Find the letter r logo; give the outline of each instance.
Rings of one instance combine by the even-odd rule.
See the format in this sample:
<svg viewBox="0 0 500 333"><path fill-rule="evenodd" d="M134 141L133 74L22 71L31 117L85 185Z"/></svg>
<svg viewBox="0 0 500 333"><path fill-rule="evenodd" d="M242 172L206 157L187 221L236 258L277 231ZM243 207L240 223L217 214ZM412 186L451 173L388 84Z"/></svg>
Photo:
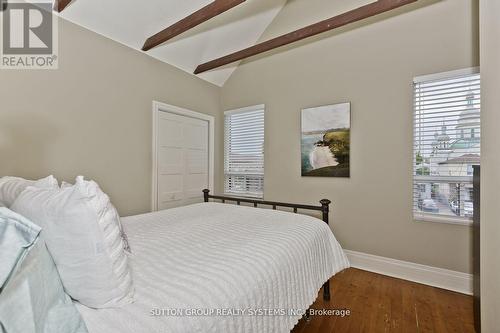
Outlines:
<svg viewBox="0 0 500 333"><path fill-rule="evenodd" d="M2 23L3 45L3 54L8 55L14 55L25 54L23 55L35 54L39 55L46 54L52 54L53 50L52 18L52 6L50 2L34 3L13 3L9 2L2 13L3 17Z"/></svg>

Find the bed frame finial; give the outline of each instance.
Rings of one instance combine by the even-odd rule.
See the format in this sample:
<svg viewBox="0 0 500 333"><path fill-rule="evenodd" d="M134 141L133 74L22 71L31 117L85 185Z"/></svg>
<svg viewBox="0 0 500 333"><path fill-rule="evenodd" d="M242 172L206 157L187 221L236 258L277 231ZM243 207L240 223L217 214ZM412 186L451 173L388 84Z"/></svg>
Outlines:
<svg viewBox="0 0 500 333"><path fill-rule="evenodd" d="M204 201L205 202L209 202L209 194L210 190L208 189L203 189Z"/></svg>
<svg viewBox="0 0 500 333"><path fill-rule="evenodd" d="M329 224L329 206L331 203L331 201L327 199L321 199L320 202L322 206L323 220L325 223Z"/></svg>

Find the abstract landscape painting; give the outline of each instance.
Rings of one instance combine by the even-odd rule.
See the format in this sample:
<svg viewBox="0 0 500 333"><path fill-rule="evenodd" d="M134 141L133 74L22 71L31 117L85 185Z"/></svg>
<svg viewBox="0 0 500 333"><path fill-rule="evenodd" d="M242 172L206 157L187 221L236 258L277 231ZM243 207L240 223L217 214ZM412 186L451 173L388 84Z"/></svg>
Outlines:
<svg viewBox="0 0 500 333"><path fill-rule="evenodd" d="M329 177L350 177L350 103L343 103L341 104L331 105L312 108L302 110L301 116L302 120L301 154L302 176Z"/></svg>

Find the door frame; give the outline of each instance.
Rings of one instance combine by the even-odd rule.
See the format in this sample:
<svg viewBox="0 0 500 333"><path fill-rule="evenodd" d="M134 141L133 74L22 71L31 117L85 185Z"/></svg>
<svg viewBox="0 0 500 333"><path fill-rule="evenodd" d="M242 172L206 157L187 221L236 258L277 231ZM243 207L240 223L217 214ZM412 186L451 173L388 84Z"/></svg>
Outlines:
<svg viewBox="0 0 500 333"><path fill-rule="evenodd" d="M209 143L208 147L209 153L208 188L213 189L215 183L214 180L215 158L214 154L215 144L214 139L215 141L215 119L213 116L202 113L171 105L156 101L153 101L152 108L153 115L152 116L152 186L151 209L153 211L158 211L158 192L157 175L158 169L157 165L158 159L158 130L159 116L160 112L164 112L197 119L208 121L209 133ZM200 197L202 194L201 189L200 191Z"/></svg>

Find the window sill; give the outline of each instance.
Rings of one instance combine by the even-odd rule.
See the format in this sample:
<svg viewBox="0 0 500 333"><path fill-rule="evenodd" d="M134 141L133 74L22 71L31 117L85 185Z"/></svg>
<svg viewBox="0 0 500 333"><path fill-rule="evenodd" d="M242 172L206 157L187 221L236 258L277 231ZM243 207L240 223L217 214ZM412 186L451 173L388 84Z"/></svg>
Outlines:
<svg viewBox="0 0 500 333"><path fill-rule="evenodd" d="M229 197L245 199L259 200L263 200L263 196L247 195L239 193L224 192L224 196L229 196Z"/></svg>
<svg viewBox="0 0 500 333"><path fill-rule="evenodd" d="M472 227L473 223L472 219L456 217L434 216L429 215L421 216L417 216L414 216L414 221L417 222L429 222L459 225Z"/></svg>

